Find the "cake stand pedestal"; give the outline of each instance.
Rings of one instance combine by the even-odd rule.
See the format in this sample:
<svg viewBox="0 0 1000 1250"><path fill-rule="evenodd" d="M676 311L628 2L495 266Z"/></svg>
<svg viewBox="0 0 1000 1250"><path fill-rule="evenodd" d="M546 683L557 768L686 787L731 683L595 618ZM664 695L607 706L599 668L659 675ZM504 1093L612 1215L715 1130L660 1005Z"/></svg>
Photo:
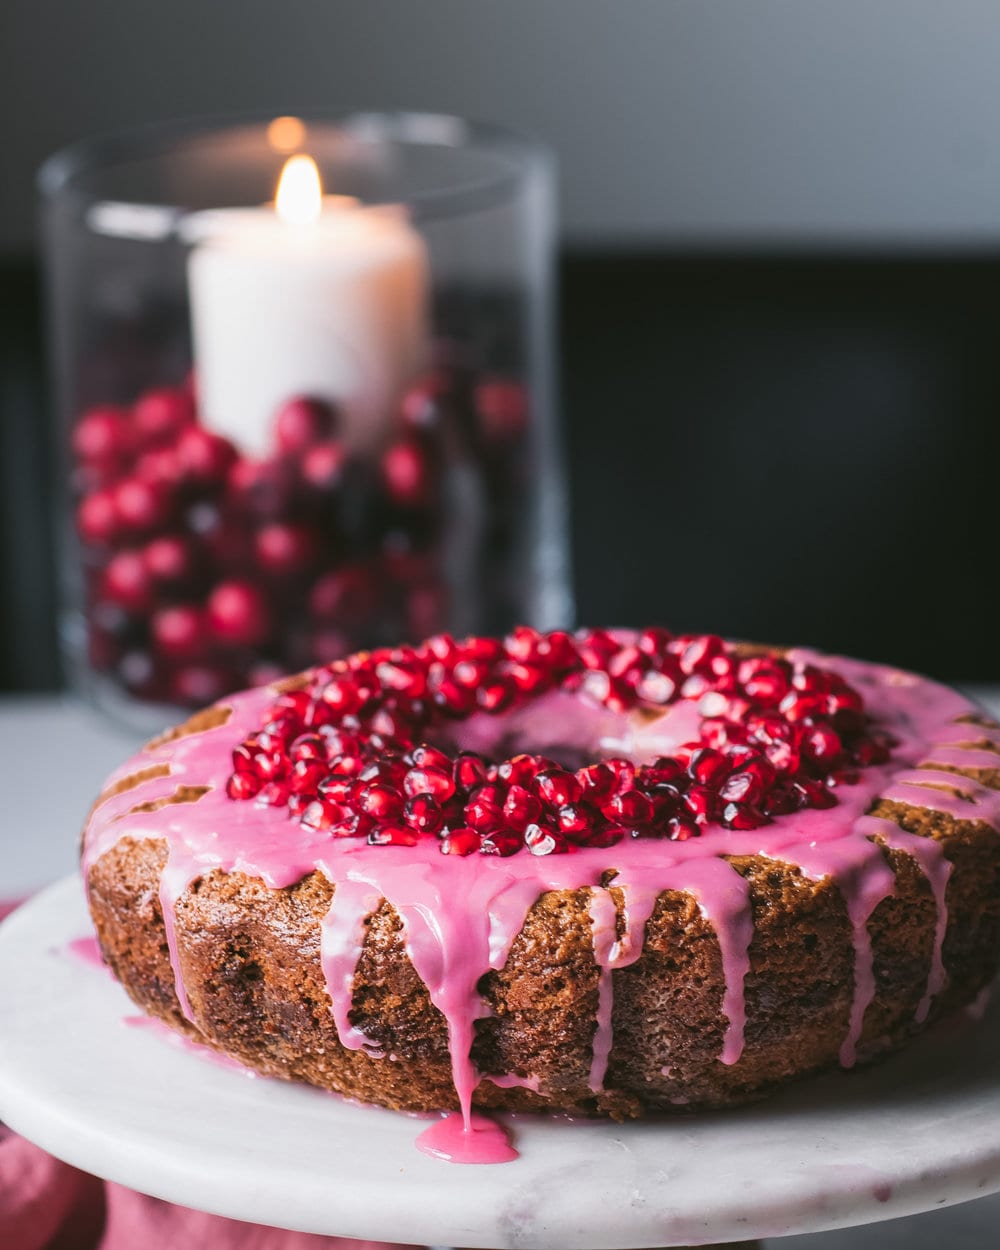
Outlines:
<svg viewBox="0 0 1000 1250"><path fill-rule="evenodd" d="M964 1018L939 1027L881 1066L806 1081L763 1103L729 1112L624 1125L514 1116L507 1121L520 1158L506 1165L461 1167L423 1156L413 1147L423 1120L349 1102L308 1087L247 1076L146 1027L127 1027L136 1010L104 968L82 963L69 946L90 930L79 880L71 877L49 888L0 926L0 1118L53 1154L87 1171L172 1202L261 1224L360 1238L468 1247L591 1250L707 1245L856 1225L971 1199L1000 1189L1000 1010L975 1024Z"/></svg>

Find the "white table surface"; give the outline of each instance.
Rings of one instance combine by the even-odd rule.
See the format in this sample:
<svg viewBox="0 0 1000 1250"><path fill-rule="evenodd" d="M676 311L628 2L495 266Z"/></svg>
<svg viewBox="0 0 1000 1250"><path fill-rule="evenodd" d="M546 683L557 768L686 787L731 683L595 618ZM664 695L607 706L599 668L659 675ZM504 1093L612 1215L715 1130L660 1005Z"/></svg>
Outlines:
<svg viewBox="0 0 1000 1250"><path fill-rule="evenodd" d="M7 817L0 829L0 898L19 897L75 870L80 826L105 776L143 740L67 696L0 698L0 772ZM937 1250L990 1250L1000 1243L1000 1198L999 1194L955 1207L854 1229L765 1241L768 1250ZM969 691L1000 716L1000 688Z"/></svg>

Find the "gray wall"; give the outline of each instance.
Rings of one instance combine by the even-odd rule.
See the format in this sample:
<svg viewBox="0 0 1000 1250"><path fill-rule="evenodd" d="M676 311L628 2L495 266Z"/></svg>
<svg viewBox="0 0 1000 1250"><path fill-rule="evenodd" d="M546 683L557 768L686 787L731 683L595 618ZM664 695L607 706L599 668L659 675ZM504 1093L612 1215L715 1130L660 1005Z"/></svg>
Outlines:
<svg viewBox="0 0 1000 1250"><path fill-rule="evenodd" d="M1000 226L1000 4L991 0L483 0L0 0L0 116L4 121L0 248L20 247L32 236L32 171L47 151L97 130L193 113L252 108L277 111L345 104L453 111L509 124L547 139L561 157L564 230L573 241L615 244L772 239L842 242L990 242Z"/></svg>

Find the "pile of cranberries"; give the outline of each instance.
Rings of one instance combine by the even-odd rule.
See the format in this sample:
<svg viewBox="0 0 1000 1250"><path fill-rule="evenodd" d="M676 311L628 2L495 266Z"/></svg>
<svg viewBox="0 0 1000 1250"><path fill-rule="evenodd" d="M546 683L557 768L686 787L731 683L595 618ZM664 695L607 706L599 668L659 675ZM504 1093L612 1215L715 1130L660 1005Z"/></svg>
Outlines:
<svg viewBox="0 0 1000 1250"><path fill-rule="evenodd" d="M612 845L629 836L689 840L711 823L746 831L801 809L833 807L837 788L857 781L859 768L888 760L892 741L866 717L861 696L836 672L769 654L743 656L716 636L673 636L664 629L647 629L632 640L600 630L544 633L521 627L503 640L435 636L419 646L363 652L314 672L309 687L281 694L269 709L261 729L235 748L228 797L283 808L309 829L380 845L411 845L432 838L444 854L510 855L525 849L537 856ZM573 769L540 755L521 754L499 761L446 746L460 735L456 723L474 713L499 714L559 689L614 711L664 708L682 699L698 704L701 737L646 765L611 757Z"/></svg>
<svg viewBox="0 0 1000 1250"><path fill-rule="evenodd" d="M444 366L409 390L391 420L391 439L373 456L352 455L341 442L335 408L310 397L291 398L274 416L269 454L261 459L245 457L230 441L200 424L192 386L151 389L129 407L104 405L84 411L72 430L77 527L85 573L90 665L140 697L195 707L283 672L333 660L372 640L421 636L445 626L447 603L441 546L444 529L465 524L451 514L444 478L457 460L469 465L487 498L475 506L488 515L498 515L518 486L503 468L517 462L528 417L524 389L514 381Z"/></svg>

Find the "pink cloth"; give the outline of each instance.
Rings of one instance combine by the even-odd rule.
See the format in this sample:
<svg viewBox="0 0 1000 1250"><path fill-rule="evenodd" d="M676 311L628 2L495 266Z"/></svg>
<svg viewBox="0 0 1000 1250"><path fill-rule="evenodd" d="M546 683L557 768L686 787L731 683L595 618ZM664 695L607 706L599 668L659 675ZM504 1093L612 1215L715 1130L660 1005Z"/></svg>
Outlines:
<svg viewBox="0 0 1000 1250"><path fill-rule="evenodd" d="M5 1250L396 1250L388 1244L290 1232L214 1216L158 1200L92 1177L58 1161L0 1124L0 1249ZM13 910L17 903L0 901L0 921Z"/></svg>

